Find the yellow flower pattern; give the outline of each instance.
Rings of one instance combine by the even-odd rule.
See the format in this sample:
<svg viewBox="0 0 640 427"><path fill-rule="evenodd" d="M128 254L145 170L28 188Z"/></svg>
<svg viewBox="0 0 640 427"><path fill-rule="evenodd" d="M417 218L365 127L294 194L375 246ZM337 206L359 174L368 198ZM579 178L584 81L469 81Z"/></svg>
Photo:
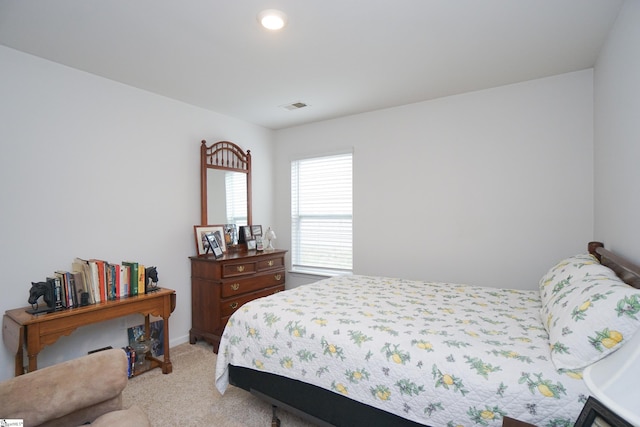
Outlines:
<svg viewBox="0 0 640 427"><path fill-rule="evenodd" d="M581 370L556 370L550 361L550 352L558 350L550 345L540 317L540 299L537 291L509 290L362 276L339 276L289 290L253 301L234 313L223 334L217 361L216 382L219 389L226 387L226 367L229 363L304 381L425 425L500 427L504 416L511 416L538 425L571 425L577 418L588 392L581 379ZM604 327L592 336L594 346L617 345L622 339L618 332ZM560 405L544 407L560 400Z"/></svg>

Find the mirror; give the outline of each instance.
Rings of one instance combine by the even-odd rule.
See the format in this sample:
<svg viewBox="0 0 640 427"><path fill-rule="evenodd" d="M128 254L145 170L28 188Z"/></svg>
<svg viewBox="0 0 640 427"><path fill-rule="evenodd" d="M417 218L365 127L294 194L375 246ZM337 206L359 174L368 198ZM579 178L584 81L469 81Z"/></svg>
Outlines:
<svg viewBox="0 0 640 427"><path fill-rule="evenodd" d="M252 224L251 189L251 157L249 149L246 153L238 146L228 141L219 141L208 147L203 139L201 145L201 225L227 224L232 223L238 225L245 224Z"/></svg>
<svg viewBox="0 0 640 427"><path fill-rule="evenodd" d="M215 169L207 169L207 210L208 224L226 224L247 225L247 177L244 173Z"/></svg>

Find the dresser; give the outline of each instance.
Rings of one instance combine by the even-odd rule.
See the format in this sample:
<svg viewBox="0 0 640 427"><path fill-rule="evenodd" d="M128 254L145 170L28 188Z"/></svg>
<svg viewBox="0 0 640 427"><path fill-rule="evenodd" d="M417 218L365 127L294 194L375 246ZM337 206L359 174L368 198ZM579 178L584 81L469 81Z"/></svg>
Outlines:
<svg viewBox="0 0 640 427"><path fill-rule="evenodd" d="M229 317L244 304L252 300L284 290L285 286L285 267L284 258L287 251L275 249L266 251L254 251L228 252L218 259L211 256L191 257L192 325L190 332L190 343L194 344L198 339L203 339L213 345L213 351L217 353L222 333Z"/></svg>

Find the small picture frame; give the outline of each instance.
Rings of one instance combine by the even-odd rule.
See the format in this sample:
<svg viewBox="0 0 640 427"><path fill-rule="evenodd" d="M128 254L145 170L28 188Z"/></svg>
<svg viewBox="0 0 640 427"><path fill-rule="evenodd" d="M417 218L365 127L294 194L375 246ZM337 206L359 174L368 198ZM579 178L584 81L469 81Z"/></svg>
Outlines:
<svg viewBox="0 0 640 427"><path fill-rule="evenodd" d="M253 236L251 230L251 226L240 226L239 237L239 243L246 243L253 238Z"/></svg>
<svg viewBox="0 0 640 427"><path fill-rule="evenodd" d="M246 241L247 245L247 250L255 250L256 248L256 241L255 239L251 239Z"/></svg>
<svg viewBox="0 0 640 427"><path fill-rule="evenodd" d="M226 247L236 245L238 242L238 233L236 224L225 224L224 227L225 239L225 243Z"/></svg>
<svg viewBox="0 0 640 427"><path fill-rule="evenodd" d="M256 250L258 251L262 251L264 250L264 246L263 239L261 236L256 236L255 238L256 246Z"/></svg>
<svg viewBox="0 0 640 427"><path fill-rule="evenodd" d="M218 225L195 225L194 230L196 247L198 256L213 254L213 247L212 249L206 236L209 233L213 233L217 239L222 252L226 252L226 247L224 243L224 231L222 226Z"/></svg>
<svg viewBox="0 0 640 427"><path fill-rule="evenodd" d="M206 237L209 243L209 245L215 257L218 258L223 256L223 253L219 242L218 241L218 237L212 232L210 232L205 234Z"/></svg>
<svg viewBox="0 0 640 427"><path fill-rule="evenodd" d="M262 237L263 233L262 232L262 226L260 225L252 225L251 228L252 235L254 238L260 236L258 237Z"/></svg>
<svg viewBox="0 0 640 427"><path fill-rule="evenodd" d="M584 406L574 426L575 427L632 427L632 424L628 422L613 412L592 396L590 396Z"/></svg>

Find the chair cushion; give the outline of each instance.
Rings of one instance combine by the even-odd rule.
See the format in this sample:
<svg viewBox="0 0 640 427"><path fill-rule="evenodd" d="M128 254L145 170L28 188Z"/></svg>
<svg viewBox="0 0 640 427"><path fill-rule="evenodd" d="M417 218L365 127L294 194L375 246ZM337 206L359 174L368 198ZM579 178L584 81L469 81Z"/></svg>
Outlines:
<svg viewBox="0 0 640 427"><path fill-rule="evenodd" d="M150 422L145 412L140 407L133 405L128 409L110 412L99 417L91 423L91 427L111 427L115 426L122 427L151 427Z"/></svg>

